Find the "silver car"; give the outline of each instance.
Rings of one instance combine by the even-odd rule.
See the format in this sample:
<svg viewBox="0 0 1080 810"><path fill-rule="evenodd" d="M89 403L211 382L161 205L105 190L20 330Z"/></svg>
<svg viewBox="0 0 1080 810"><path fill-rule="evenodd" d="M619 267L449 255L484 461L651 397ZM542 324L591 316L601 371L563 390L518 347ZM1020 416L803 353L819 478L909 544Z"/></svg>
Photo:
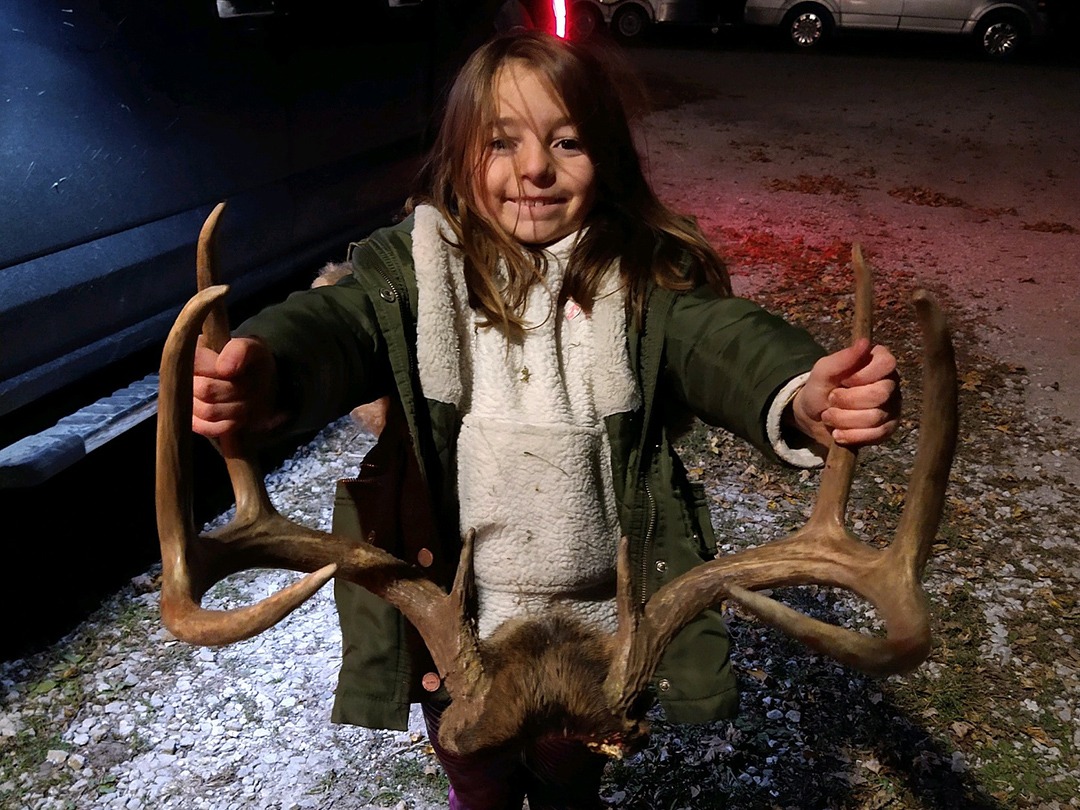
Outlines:
<svg viewBox="0 0 1080 810"><path fill-rule="evenodd" d="M743 17L747 24L778 27L795 47L806 49L819 47L835 32L849 29L949 33L970 37L983 55L995 59L1014 57L1031 38L1044 35L1047 31L1046 0L747 0Z"/></svg>
<svg viewBox="0 0 1080 810"><path fill-rule="evenodd" d="M718 29L741 22L743 0L566 0L571 39L586 39L607 27L617 40L624 43L643 41L653 26Z"/></svg>

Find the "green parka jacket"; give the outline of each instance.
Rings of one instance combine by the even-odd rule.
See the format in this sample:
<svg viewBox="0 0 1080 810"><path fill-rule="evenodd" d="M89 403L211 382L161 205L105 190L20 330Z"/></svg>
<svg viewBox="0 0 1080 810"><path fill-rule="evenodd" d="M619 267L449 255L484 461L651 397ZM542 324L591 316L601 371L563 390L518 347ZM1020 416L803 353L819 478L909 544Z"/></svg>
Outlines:
<svg viewBox="0 0 1080 810"><path fill-rule="evenodd" d="M745 299L719 297L706 287L680 294L654 287L642 323L628 326L629 355L642 393L642 409L606 419L621 528L629 539L635 585L644 601L665 582L715 555L716 544L703 491L691 483L672 446L667 417L673 405L688 409L708 424L722 426L775 458L766 435L765 414L775 393L790 379L808 370L824 352L807 334ZM245 322L237 334L256 335L267 341L278 363L281 404L295 415L290 426L299 431L319 429L357 405L390 393L400 404L407 426L418 480L430 499L433 530L422 551L431 576L446 587L453 576L459 546L454 449L462 417L453 405L424 399L415 362L417 295L410 218L350 246L351 275L335 285L296 293ZM342 627L343 657L332 720L375 728L406 729L410 704L427 696L419 682L432 667L401 614L358 586L337 582L335 590ZM704 722L734 715L738 702L726 628L719 613L709 610L685 628L670 645L654 677L652 686L670 721ZM339 484L333 529L359 537L368 535L347 483ZM392 531L389 551L406 560L417 551ZM415 513L416 503L401 505L402 512Z"/></svg>

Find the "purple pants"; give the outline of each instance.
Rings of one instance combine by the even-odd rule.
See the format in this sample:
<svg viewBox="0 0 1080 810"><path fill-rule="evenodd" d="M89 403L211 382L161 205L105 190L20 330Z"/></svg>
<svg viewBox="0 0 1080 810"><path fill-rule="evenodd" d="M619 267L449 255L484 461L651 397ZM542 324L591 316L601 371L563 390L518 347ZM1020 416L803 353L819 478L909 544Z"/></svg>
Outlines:
<svg viewBox="0 0 1080 810"><path fill-rule="evenodd" d="M591 752L582 742L551 737L532 742L523 751L516 747L511 750L498 749L464 757L445 752L437 740L443 706L422 704L430 742L450 781L449 810L521 810L524 799L528 797L530 810L598 810L605 806L599 797L599 787L607 757Z"/></svg>

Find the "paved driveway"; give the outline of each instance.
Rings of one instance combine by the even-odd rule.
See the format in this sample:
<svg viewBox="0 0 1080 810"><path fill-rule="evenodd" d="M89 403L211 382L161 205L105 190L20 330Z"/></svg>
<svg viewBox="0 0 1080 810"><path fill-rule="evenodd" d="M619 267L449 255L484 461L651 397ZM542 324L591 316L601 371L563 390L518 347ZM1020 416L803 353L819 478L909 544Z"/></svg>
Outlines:
<svg viewBox="0 0 1080 810"><path fill-rule="evenodd" d="M647 118L645 146L658 189L668 201L695 214L717 239L754 233L824 245L839 240L861 242L879 272L910 271L919 283L948 292L956 304L984 317L987 346L1006 362L1027 368L1031 402L1080 423L1080 121L1080 69L1060 59L1001 65L984 63L941 44L917 48L866 39L825 54L799 54L767 47L671 39L657 47L632 49L628 56L647 81L659 110ZM768 276L734 267L736 290L749 293Z"/></svg>

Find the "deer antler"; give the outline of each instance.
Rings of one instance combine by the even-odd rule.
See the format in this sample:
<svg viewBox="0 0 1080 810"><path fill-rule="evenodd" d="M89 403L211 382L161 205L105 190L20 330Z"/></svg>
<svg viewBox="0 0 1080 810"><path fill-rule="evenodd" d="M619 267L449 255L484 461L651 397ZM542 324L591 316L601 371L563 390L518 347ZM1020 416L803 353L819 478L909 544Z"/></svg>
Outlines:
<svg viewBox="0 0 1080 810"><path fill-rule="evenodd" d="M191 513L192 497L190 435L194 351L200 323L210 321L204 335L208 344L219 350L230 335L223 300L228 287L216 285L212 259L214 230L224 205L219 203L205 223L198 244L198 274L200 290L181 311L165 343L160 370L158 415L156 500L163 569L161 607L164 624L179 638L194 644L219 645L242 640L268 629L305 601L334 575L357 582L399 609L419 629L439 669L460 681L459 672L475 672L472 638L453 629L467 624L459 619L465 609L464 589L459 586L448 595L414 568L373 546L295 524L277 513L267 495L263 477L251 455L238 441L222 442L219 448L225 458L236 499L236 515L228 525L203 535L196 533ZM273 567L312 573L255 605L228 611L212 611L200 607L201 596L215 583L234 572L255 567Z"/></svg>
<svg viewBox="0 0 1080 810"><path fill-rule="evenodd" d="M920 580L941 515L957 431L955 361L944 319L929 293L916 292L915 302L925 342L923 409L918 446L907 499L892 545L882 551L865 544L843 526L855 461L855 452L835 445L830 449L816 505L806 525L786 538L705 563L664 586L643 606L633 597L628 548L624 538L617 559L618 631L611 637L562 614L506 622L481 643L471 613L473 533L466 534L454 585L448 595L415 568L372 546L294 524L273 510L252 454L237 441L221 442L237 502L236 517L225 527L199 536L191 515L190 432L194 351L201 323L209 346L221 348L229 334L223 299L227 289L213 279L213 234L223 206L216 207L199 236L199 291L178 316L161 357L156 504L163 563L162 613L165 624L177 637L196 644L226 644L270 628L334 576L358 583L400 610L421 634L453 702L444 714L439 739L448 751L464 754L546 729L590 741L599 750L616 755L641 743L647 733L641 698L670 639L701 611L728 598L806 644L855 667L879 675L910 670L927 656L930 640L927 602ZM837 585L866 599L878 609L888 631L883 639L818 622L753 591L795 584ZM204 610L199 602L208 588L233 572L258 566L312 572L281 592L253 606L223 612ZM855 337L870 336L871 292L869 272L856 245L852 256L856 272Z"/></svg>
<svg viewBox="0 0 1080 810"><path fill-rule="evenodd" d="M707 562L660 588L643 607L626 598L620 608L623 615L606 689L610 701L628 710L644 689L670 639L700 611L729 598L779 630L852 667L879 676L911 670L924 660L931 646L927 600L920 581L943 509L945 490L955 446L958 422L955 358L944 317L931 296L921 289L913 296L924 339L923 404L917 453L903 510L893 543L883 550L868 546L845 527L845 515L856 459L856 451L833 444L828 453L816 503L807 524L787 537ZM754 591L798 584L835 585L863 597L877 609L886 626L886 637L871 636L818 621ZM857 244L852 251L856 280L854 339L871 336L871 276Z"/></svg>

